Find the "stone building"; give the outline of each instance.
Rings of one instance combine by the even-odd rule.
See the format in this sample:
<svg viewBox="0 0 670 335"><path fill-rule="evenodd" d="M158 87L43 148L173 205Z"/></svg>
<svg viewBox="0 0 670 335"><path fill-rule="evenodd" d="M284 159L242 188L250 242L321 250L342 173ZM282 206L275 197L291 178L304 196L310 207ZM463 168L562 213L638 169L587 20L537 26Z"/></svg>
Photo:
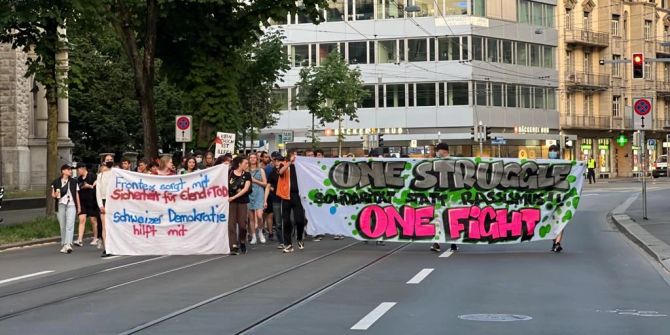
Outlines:
<svg viewBox="0 0 670 335"><path fill-rule="evenodd" d="M8 44L0 44L0 184L8 189L36 189L46 187L46 147L47 125L47 105L43 89L34 89L39 87L32 77L25 77L27 55L19 50L13 50ZM59 165L71 162L73 144L68 135L68 98L58 98ZM67 52L63 52L58 56L67 58Z"/></svg>

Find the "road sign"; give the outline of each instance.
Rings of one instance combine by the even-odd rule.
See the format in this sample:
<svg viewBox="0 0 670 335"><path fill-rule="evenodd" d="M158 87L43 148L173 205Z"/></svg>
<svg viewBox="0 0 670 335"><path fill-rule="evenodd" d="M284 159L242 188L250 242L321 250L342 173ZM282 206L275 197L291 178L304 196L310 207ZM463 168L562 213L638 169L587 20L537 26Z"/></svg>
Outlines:
<svg viewBox="0 0 670 335"><path fill-rule="evenodd" d="M634 107L634 112L639 115L641 116L645 116L651 112L652 108L652 106L649 100L645 99L639 99L635 102Z"/></svg>
<svg viewBox="0 0 670 335"><path fill-rule="evenodd" d="M177 115L175 123L175 138L176 142L192 142L192 117L189 115Z"/></svg>
<svg viewBox="0 0 670 335"><path fill-rule="evenodd" d="M506 144L506 140L502 137L495 137L491 140L491 144L494 145L504 145Z"/></svg>
<svg viewBox="0 0 670 335"><path fill-rule="evenodd" d="M651 147L655 147L656 145L656 140L654 139L648 139L648 146Z"/></svg>
<svg viewBox="0 0 670 335"><path fill-rule="evenodd" d="M283 143L288 143L293 141L294 136L293 131L289 130L284 130L282 133L282 137Z"/></svg>

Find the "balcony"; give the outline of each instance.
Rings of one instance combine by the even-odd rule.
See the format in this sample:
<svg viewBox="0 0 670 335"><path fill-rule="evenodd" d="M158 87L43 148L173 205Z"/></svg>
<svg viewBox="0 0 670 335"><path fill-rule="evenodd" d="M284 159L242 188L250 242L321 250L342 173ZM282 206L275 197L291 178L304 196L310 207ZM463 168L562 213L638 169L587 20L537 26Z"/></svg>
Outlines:
<svg viewBox="0 0 670 335"><path fill-rule="evenodd" d="M654 129L659 130L666 130L670 129L670 120L662 119L655 119L653 123L654 123Z"/></svg>
<svg viewBox="0 0 670 335"><path fill-rule="evenodd" d="M620 130L629 129L633 128L633 125L632 118L628 117L625 118L620 116L618 117L612 117L612 124L611 129Z"/></svg>
<svg viewBox="0 0 670 335"><path fill-rule="evenodd" d="M597 129L611 129L611 117L609 116L578 115L561 115L561 123L562 127L567 128Z"/></svg>
<svg viewBox="0 0 670 335"><path fill-rule="evenodd" d="M658 96L660 96L665 97L670 96L670 82L657 81L655 82L656 86L656 92Z"/></svg>
<svg viewBox="0 0 670 335"><path fill-rule="evenodd" d="M656 50L656 54L659 54L670 55L670 42L657 42Z"/></svg>
<svg viewBox="0 0 670 335"><path fill-rule="evenodd" d="M605 90L609 87L610 83L610 76L590 73L576 72L566 73L566 84L569 90L584 90L588 91L599 90Z"/></svg>
<svg viewBox="0 0 670 335"><path fill-rule="evenodd" d="M592 46L607 47L609 44L609 33L598 32L589 30L573 29L568 28L565 32L565 42L568 43L579 44L583 45Z"/></svg>

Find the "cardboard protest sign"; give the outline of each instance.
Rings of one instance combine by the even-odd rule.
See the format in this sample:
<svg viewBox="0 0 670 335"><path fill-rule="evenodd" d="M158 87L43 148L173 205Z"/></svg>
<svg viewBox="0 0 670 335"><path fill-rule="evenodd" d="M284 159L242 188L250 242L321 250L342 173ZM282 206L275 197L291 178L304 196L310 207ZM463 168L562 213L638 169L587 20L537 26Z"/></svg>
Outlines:
<svg viewBox="0 0 670 335"><path fill-rule="evenodd" d="M228 168L223 164L189 174L176 176L155 176L126 171L121 169L111 169L112 176L107 188L106 211L106 252L116 255L180 255L203 254L226 254L230 252L227 233L228 213Z"/></svg>
<svg viewBox="0 0 670 335"><path fill-rule="evenodd" d="M217 136L215 140L215 153L214 157L216 158L227 153L233 154L235 150L235 134L231 133L217 132Z"/></svg>
<svg viewBox="0 0 670 335"><path fill-rule="evenodd" d="M477 158L417 159L373 159L363 158L343 159L311 158L297 157L296 170L301 198L309 223L307 230L309 234L337 234L351 236L361 240L413 241L481 244L508 243L553 239L573 217L578 206L584 179L585 162L556 160L483 159Z"/></svg>

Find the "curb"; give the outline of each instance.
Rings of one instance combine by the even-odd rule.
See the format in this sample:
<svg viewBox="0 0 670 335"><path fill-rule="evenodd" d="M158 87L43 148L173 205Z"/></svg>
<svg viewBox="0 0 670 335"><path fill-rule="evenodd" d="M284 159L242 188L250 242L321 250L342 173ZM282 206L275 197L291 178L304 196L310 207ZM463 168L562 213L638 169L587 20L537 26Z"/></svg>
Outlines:
<svg viewBox="0 0 670 335"><path fill-rule="evenodd" d="M657 238L651 234L626 214L620 213L616 213L614 214L608 214L608 217L620 231L654 258L664 267L666 271L670 272L670 246Z"/></svg>
<svg viewBox="0 0 670 335"><path fill-rule="evenodd" d="M60 241L60 237L53 237L49 238L45 238L28 241L22 242L12 243L10 244L0 245L0 251L10 249L36 245L40 244L51 243Z"/></svg>

